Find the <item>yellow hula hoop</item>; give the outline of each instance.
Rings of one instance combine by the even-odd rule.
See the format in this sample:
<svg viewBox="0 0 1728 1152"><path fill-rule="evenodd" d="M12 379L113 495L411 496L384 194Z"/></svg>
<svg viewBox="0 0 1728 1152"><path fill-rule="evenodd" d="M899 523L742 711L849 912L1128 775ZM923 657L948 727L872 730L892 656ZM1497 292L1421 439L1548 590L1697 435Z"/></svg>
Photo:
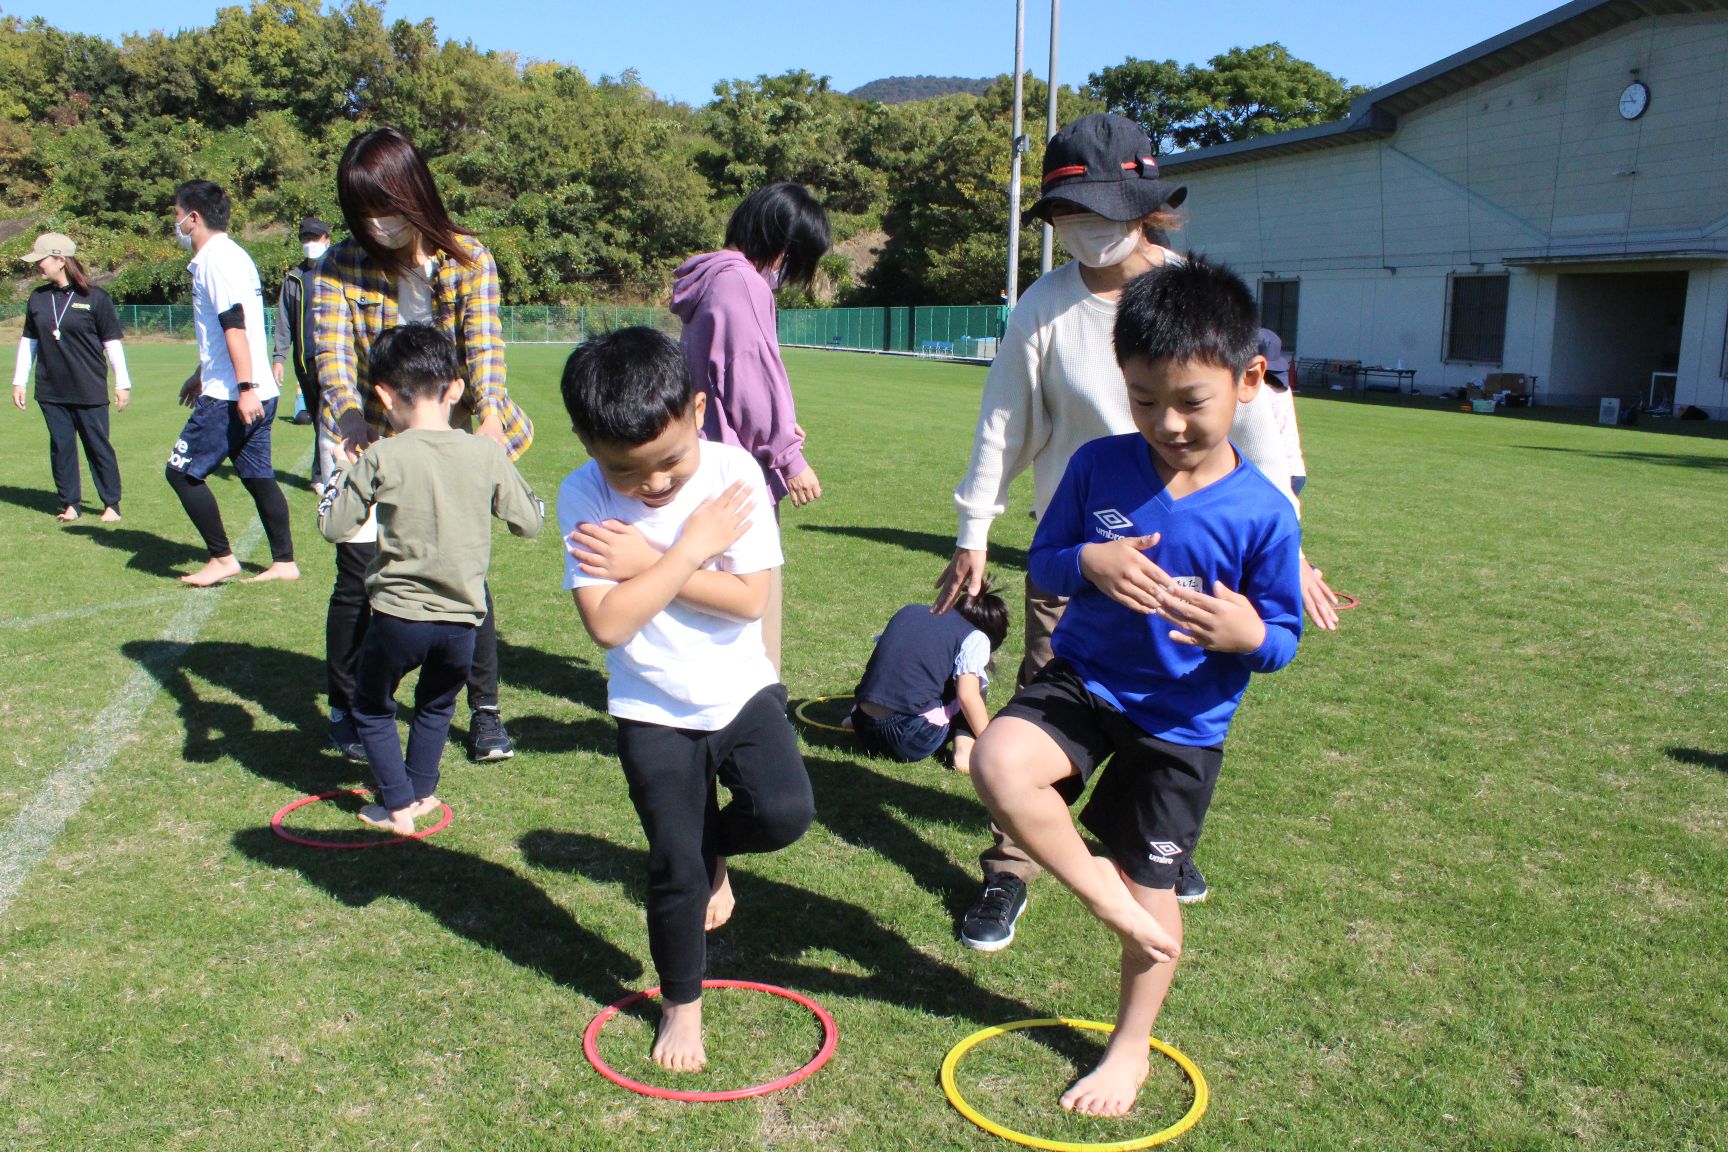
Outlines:
<svg viewBox="0 0 1728 1152"><path fill-rule="evenodd" d="M1150 1039L1150 1046L1176 1063L1188 1077L1194 1089L1194 1102L1186 1114L1170 1127L1146 1137L1114 1142L1063 1142L1032 1136L1009 1129L986 1118L964 1100L955 1083L955 1071L960 1060L968 1051L984 1041L1009 1032L1040 1027L1064 1027L1113 1033L1115 1025L1064 1018L1042 1018L1018 1021L984 1029L962 1040L949 1051L941 1066L940 1082L949 1102L967 1119L989 1133L1024 1146L1056 1152L1134 1152L1170 1141L1190 1130L1203 1116L1209 1104L1209 1087L1200 1069L1182 1052L1154 1038Z"/></svg>
<svg viewBox="0 0 1728 1152"><path fill-rule="evenodd" d="M803 701L794 709L793 716L802 723L816 729L825 731L850 734L851 730L812 719L806 712L811 705L834 701L854 699L853 694L846 693L810 698Z"/></svg>

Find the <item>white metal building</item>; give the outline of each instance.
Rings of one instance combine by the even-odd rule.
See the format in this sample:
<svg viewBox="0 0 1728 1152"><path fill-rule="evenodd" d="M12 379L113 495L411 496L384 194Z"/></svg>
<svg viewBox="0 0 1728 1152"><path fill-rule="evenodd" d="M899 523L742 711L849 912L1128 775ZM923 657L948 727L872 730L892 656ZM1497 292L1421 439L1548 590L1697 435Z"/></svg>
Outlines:
<svg viewBox="0 0 1728 1152"><path fill-rule="evenodd" d="M1646 403L1693 404L1728 417L1728 0L1579 0L1357 99L1346 121L1163 158L1163 174L1190 187L1182 244L1227 262L1259 286L1264 320L1302 357L1416 369L1415 388L1433 394L1493 371L1532 375L1538 403L1595 405L1599 396Z"/></svg>

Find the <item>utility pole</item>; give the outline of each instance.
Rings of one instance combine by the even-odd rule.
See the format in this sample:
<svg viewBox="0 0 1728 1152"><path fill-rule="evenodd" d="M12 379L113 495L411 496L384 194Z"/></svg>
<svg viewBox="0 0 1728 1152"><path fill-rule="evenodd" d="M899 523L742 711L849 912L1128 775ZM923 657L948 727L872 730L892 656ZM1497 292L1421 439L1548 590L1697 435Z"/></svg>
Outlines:
<svg viewBox="0 0 1728 1152"><path fill-rule="evenodd" d="M1051 0L1051 23L1048 73L1047 140L1054 137L1058 129L1058 55L1060 12L1060 0ZM1047 221L1042 227L1041 258L1040 262L1041 274L1051 271L1053 256L1053 229Z"/></svg>
<svg viewBox="0 0 1728 1152"><path fill-rule="evenodd" d="M1025 0L1017 0L1014 62L1013 148L1011 170L1010 206L1008 228L1008 266L1005 298L1008 306L1012 307L1017 303L1020 224L1020 192L1022 159L1028 143L1023 133L1023 91Z"/></svg>

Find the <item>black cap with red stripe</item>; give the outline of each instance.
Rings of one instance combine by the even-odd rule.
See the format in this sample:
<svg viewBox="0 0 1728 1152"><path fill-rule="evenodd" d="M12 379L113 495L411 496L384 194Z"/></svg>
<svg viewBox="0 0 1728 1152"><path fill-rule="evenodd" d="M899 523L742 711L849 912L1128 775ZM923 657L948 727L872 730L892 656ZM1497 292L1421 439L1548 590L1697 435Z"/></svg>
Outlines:
<svg viewBox="0 0 1728 1152"><path fill-rule="evenodd" d="M1044 157L1042 195L1023 215L1023 224L1049 219L1053 205L1067 202L1111 221L1137 220L1162 208L1175 208L1185 200L1187 188L1159 180L1153 141L1140 125L1118 114L1090 114L1062 127L1048 143Z"/></svg>

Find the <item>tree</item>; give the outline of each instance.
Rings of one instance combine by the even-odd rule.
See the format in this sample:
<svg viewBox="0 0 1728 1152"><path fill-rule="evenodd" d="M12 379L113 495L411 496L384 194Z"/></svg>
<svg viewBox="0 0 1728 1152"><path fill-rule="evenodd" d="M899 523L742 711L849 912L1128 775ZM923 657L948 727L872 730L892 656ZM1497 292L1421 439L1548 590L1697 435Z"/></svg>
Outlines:
<svg viewBox="0 0 1728 1152"><path fill-rule="evenodd" d="M1343 119L1353 98L1369 90L1352 85L1291 54L1281 44L1271 43L1248 48L1236 48L1212 58L1206 67L1129 59L1090 76L1085 90L1113 111L1140 122L1162 151L1211 146Z"/></svg>

